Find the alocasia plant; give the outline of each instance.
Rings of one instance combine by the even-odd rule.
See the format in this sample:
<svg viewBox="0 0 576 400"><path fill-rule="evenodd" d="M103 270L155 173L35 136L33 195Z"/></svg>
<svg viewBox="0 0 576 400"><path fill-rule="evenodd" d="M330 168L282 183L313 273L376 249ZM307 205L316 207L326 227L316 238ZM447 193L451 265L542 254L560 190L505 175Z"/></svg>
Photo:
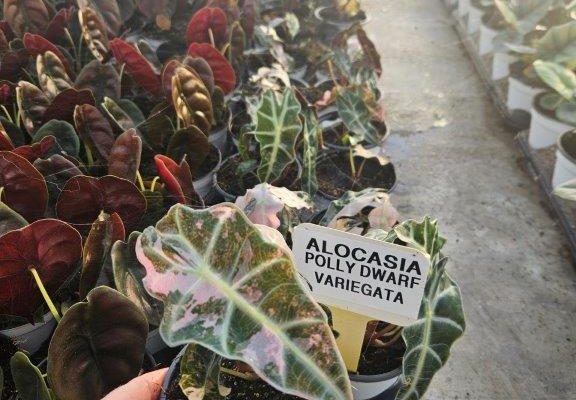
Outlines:
<svg viewBox="0 0 576 400"><path fill-rule="evenodd" d="M160 333L168 345L195 343L224 357L247 362L261 378L281 391L308 399L336 399L343 400L352 398L350 383L324 312L312 299L300 280L286 246L277 244L250 222L238 208L231 204L221 204L205 210L196 211L181 205L175 205L158 224L145 230L138 241L136 253L148 273L143 281L149 293L163 302L165 307Z"/></svg>
<svg viewBox="0 0 576 400"><path fill-rule="evenodd" d="M534 63L534 67L539 77L551 88L556 92L540 97L540 105L545 109L555 112L556 117L561 121L571 125L576 126L576 74L571 70L559 64L555 63L539 60Z"/></svg>

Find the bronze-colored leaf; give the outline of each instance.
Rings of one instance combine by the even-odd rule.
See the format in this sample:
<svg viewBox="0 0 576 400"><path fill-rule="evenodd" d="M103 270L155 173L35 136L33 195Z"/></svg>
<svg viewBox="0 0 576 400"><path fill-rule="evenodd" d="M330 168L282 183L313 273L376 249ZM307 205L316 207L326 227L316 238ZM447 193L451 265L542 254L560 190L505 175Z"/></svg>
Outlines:
<svg viewBox="0 0 576 400"><path fill-rule="evenodd" d="M176 112L178 116L183 122L185 127L193 125L198 126L205 135L208 135L211 129L213 121L213 112L210 93L198 75L183 67L178 67L172 79L172 97Z"/></svg>
<svg viewBox="0 0 576 400"><path fill-rule="evenodd" d="M43 54L37 56L36 63L36 67L39 84L49 98L52 99L59 93L64 90L68 89L72 87L72 83L66 71L65 67L57 55L50 51L48 51Z"/></svg>
<svg viewBox="0 0 576 400"><path fill-rule="evenodd" d="M27 32L34 33L43 33L50 22L50 18L48 10L42 0L4 0L3 15L5 19L16 36L21 37Z"/></svg>
<svg viewBox="0 0 576 400"><path fill-rule="evenodd" d="M183 63L185 65L192 68L199 76L202 80L209 92L213 93L215 85L214 75L212 69L206 60L200 57L194 57L188 56L184 58Z"/></svg>
<svg viewBox="0 0 576 400"><path fill-rule="evenodd" d="M112 148L109 159L109 164L108 169L109 175L111 175L126 179L133 182L136 178L136 174L140 166L142 149L142 141L134 129L132 129L125 132L117 138Z"/></svg>
<svg viewBox="0 0 576 400"><path fill-rule="evenodd" d="M17 97L17 102L23 124L27 132L32 136L41 125L43 121L43 117L50 104L50 101L43 91L31 83L24 81L20 81L16 89Z"/></svg>
<svg viewBox="0 0 576 400"><path fill-rule="evenodd" d="M103 62L107 59L109 46L109 42L105 25L96 12L91 7L86 7L79 10L78 15L83 37L89 49L95 58L101 62Z"/></svg>

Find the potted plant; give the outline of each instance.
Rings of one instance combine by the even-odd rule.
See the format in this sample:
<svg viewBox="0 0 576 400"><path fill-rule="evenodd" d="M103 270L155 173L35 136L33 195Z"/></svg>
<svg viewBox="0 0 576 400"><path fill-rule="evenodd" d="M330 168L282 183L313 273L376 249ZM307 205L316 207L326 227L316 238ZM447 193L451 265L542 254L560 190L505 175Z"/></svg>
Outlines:
<svg viewBox="0 0 576 400"><path fill-rule="evenodd" d="M558 141L558 137L565 132L572 130L576 127L576 74L569 69L558 64L539 60L534 63L534 67L538 75L550 88L554 90L554 93L546 92L535 97L533 106L529 137L529 142L531 147L537 149L547 147L554 144Z"/></svg>
<svg viewBox="0 0 576 400"><path fill-rule="evenodd" d="M567 65L574 61L576 54L572 45L576 36L576 20L562 25L550 28L541 38L537 39L533 46L509 46L512 50L514 55L519 56L519 61L511 65L510 70L507 101L507 106L509 110L522 110L526 112L531 112L534 97L545 90L546 84L540 80L534 68L534 62L538 60L560 63Z"/></svg>
<svg viewBox="0 0 576 400"><path fill-rule="evenodd" d="M552 187L556 189L576 178L576 132L572 130L562 134L558 139L556 154L556 159L552 181Z"/></svg>
<svg viewBox="0 0 576 400"><path fill-rule="evenodd" d="M501 0L499 0L494 3L507 24L506 31L499 33L493 41L494 49L492 68L492 79L497 80L507 77L509 74L509 66L518 59L510 54L509 45L522 45L527 34L534 31L537 26L549 12L554 2L553 0L545 1L532 1L520 2L511 4Z"/></svg>

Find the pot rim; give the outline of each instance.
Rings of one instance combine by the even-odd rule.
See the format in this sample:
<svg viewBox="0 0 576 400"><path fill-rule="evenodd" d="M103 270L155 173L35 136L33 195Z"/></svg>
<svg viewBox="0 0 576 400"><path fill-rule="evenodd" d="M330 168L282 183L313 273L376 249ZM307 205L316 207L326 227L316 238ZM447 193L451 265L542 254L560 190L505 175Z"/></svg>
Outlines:
<svg viewBox="0 0 576 400"><path fill-rule="evenodd" d="M368 14L364 13L364 18L360 18L356 20L342 21L331 21L323 17L322 12L327 9L334 8L333 6L319 6L314 11L314 15L316 19L320 21L339 28L352 26L356 23L365 24L370 21Z"/></svg>
<svg viewBox="0 0 576 400"><path fill-rule="evenodd" d="M570 154L565 148L563 144L563 139L574 138L572 139L576 141L576 128L571 130L570 130L563 133L558 137L557 142L557 148L565 158L566 158L571 162L575 164L576 164L576 152L575 150L575 154Z"/></svg>

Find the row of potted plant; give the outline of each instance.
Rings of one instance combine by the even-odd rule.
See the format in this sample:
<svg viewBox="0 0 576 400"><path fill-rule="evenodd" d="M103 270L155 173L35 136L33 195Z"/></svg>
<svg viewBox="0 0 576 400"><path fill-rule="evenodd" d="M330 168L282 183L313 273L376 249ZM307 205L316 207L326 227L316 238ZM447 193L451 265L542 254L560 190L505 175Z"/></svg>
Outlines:
<svg viewBox="0 0 576 400"><path fill-rule="evenodd" d="M552 185L556 187L576 177L576 156L573 131L576 127L576 76L573 71L576 66L576 36L575 5L571 2L549 0L517 1L490 0L481 2L472 1L459 7L457 12L461 15L468 14L468 27L479 11L482 15L479 31L479 55L490 54L492 62L492 76L494 80L506 79L508 83L507 105L510 111L520 110L530 114L529 144L534 149L541 149L557 145L557 160Z"/></svg>
<svg viewBox="0 0 576 400"><path fill-rule="evenodd" d="M272 1L152 1L80 0L76 2L3 0L0 27L0 242L1 399L98 399L143 372L170 365L162 396L168 400L213 398L408 399L423 396L436 372L446 363L453 342L463 334L465 325L459 289L446 272L442 238L434 220L401 222L387 195L396 179L393 165L378 152L388 132L378 100L379 53L362 28L366 16L355 1L282 2ZM288 246L294 226L307 221L422 250L432 264L418 322L404 329L378 320L368 324L359 371L346 371L334 338L329 309L316 303L298 276Z"/></svg>

